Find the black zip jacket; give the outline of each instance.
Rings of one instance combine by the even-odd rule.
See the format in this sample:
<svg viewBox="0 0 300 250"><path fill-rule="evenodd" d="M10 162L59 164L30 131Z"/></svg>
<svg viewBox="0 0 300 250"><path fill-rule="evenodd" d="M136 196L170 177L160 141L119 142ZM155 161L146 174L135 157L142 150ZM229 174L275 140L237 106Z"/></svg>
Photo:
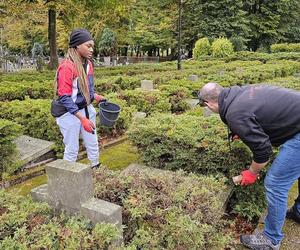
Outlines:
<svg viewBox="0 0 300 250"><path fill-rule="evenodd" d="M218 102L219 106L219 113L222 120L230 129L234 134L238 135L241 139L251 150L253 154L253 160L258 163L263 163L269 160L270 155L272 151L272 146L279 146L299 132L300 132L300 92L289 89L265 85L252 85L240 87L236 86L229 88L225 88L220 94Z"/></svg>

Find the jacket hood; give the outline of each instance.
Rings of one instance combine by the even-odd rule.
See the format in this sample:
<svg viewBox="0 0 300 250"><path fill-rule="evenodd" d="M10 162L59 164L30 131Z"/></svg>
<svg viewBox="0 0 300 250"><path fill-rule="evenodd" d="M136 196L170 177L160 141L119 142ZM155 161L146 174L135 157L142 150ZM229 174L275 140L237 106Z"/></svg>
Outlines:
<svg viewBox="0 0 300 250"><path fill-rule="evenodd" d="M226 124L227 124L226 118L225 118L229 107L230 105L239 94L242 90L242 88L238 86L234 86L232 87L223 89L220 94L219 97L218 101L219 109L219 114L222 121Z"/></svg>

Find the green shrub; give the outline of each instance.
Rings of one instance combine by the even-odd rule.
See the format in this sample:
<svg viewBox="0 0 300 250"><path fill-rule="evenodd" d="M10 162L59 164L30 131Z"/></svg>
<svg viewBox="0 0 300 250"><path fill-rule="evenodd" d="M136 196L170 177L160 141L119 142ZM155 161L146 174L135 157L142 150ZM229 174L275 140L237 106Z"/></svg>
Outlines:
<svg viewBox="0 0 300 250"><path fill-rule="evenodd" d="M11 173L18 169L20 165L16 160L16 146L13 141L21 132L21 127L17 124L8 120L0 119L0 180L2 180L2 176L4 172Z"/></svg>
<svg viewBox="0 0 300 250"><path fill-rule="evenodd" d="M117 96L121 99L126 101L129 106L134 106L136 107L138 111L144 112L148 114L150 114L154 112L170 112L171 106L171 105L168 98L165 93L162 92L158 90L148 91L144 91L140 89L136 89L134 90L128 90L120 92L119 96Z"/></svg>
<svg viewBox="0 0 300 250"><path fill-rule="evenodd" d="M225 223L222 217L222 203L219 198L225 186L214 178L202 176L188 175L182 171L174 172L167 171L161 172L139 168L125 171L121 173L103 168L96 173L95 193L98 198L119 204L123 207L123 223L125 224L124 237L126 249L224 249L230 240L230 235L224 233Z"/></svg>
<svg viewBox="0 0 300 250"><path fill-rule="evenodd" d="M22 197L0 189L0 249L22 249L26 250L33 249L83 249L87 250L92 249L106 249L112 246L114 241L118 239L120 234L119 230L114 225L108 224L97 224L95 228L92 228L91 222L81 217L68 217L63 214L55 216L46 203L36 203L27 197Z"/></svg>
<svg viewBox="0 0 300 250"><path fill-rule="evenodd" d="M62 141L62 137L57 124L55 120L50 113L50 106L51 100L34 99L27 99L23 101L16 100L9 102L0 102L0 118L7 119L15 122L21 125L23 129L23 133L33 137L55 142L56 144L55 150L59 152L63 152L64 147Z"/></svg>
<svg viewBox="0 0 300 250"><path fill-rule="evenodd" d="M234 48L234 51L243 51L247 49L247 46L245 44L245 39L239 36L234 36L229 39L229 40L232 44Z"/></svg>
<svg viewBox="0 0 300 250"><path fill-rule="evenodd" d="M226 57L232 54L233 54L234 51L232 43L226 38L218 38L220 39L216 39L212 44L212 56L215 57Z"/></svg>
<svg viewBox="0 0 300 250"><path fill-rule="evenodd" d="M181 112L185 111L189 109L189 106L186 100L189 97L191 97L191 91L185 87L178 86L174 85L160 85L159 88L162 91L166 93L169 99L169 101L171 105L171 112L174 113ZM199 86L197 83L197 88L199 88Z"/></svg>
<svg viewBox="0 0 300 250"><path fill-rule="evenodd" d="M198 117L202 112L199 108L183 115L158 115L147 118L138 124L133 124L128 133L129 137L137 147L144 162L148 166L164 169L173 170L182 169L186 171L205 175L210 174L216 176L224 175L230 179L234 176L239 174L251 161L250 151L242 142L238 141L231 144L231 151L228 146L227 135L227 130L218 117ZM261 194L262 181L260 181L255 188L244 188L242 194L240 189L234 189L239 199L233 207L234 211L250 219L261 214L265 205L263 194Z"/></svg>
<svg viewBox="0 0 300 250"><path fill-rule="evenodd" d="M217 117L209 118L199 117L187 115L166 115L160 114L148 118L138 124L133 124L128 132L129 137L137 147L146 165L158 168L172 170L182 169L191 172L206 174L212 174L223 173L230 177L229 173L237 173L250 160L250 156L247 150L243 147L236 147L230 153L227 143L227 131L225 127Z"/></svg>
<svg viewBox="0 0 300 250"><path fill-rule="evenodd" d="M300 52L300 43L282 43L278 44L275 44L271 45L271 51L272 53L283 52Z"/></svg>
<svg viewBox="0 0 300 250"><path fill-rule="evenodd" d="M208 38L202 38L198 40L197 40L195 44L195 46L193 50L193 58L197 60L199 60L201 56L205 56L210 54L211 48L210 42L209 42Z"/></svg>

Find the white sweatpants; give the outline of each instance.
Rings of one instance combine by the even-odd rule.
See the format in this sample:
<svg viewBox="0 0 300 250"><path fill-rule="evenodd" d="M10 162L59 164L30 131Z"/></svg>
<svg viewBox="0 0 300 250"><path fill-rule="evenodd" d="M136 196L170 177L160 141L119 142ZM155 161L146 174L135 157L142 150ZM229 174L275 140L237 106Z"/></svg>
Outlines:
<svg viewBox="0 0 300 250"><path fill-rule="evenodd" d="M79 137L81 133L83 141L86 149L88 158L91 162L91 166L96 166L99 162L99 149L97 136L96 129L94 134L85 131L80 121L76 116L68 112L60 117L56 118L57 123L63 136L63 142L65 146L64 155L63 159L69 161L75 162L77 159L79 148ZM89 115L90 120L96 125L96 111L94 107L90 104L88 107ZM78 111L85 117L85 108Z"/></svg>

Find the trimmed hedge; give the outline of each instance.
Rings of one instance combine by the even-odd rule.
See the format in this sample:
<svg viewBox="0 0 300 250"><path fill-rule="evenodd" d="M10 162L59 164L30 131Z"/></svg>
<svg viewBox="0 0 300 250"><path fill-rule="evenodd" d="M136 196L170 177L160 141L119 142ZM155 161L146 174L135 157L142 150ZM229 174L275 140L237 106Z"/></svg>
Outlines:
<svg viewBox="0 0 300 250"><path fill-rule="evenodd" d="M225 187L223 183L211 177L198 176L191 174L188 175L182 171L174 172L165 171L161 172L139 168L128 170L124 172L111 171L104 168L96 172L95 195L99 198L115 203L123 207L123 222L126 226L124 232L124 238L127 249L224 249L228 243L232 242L231 236L225 231L226 225L222 218L223 212L220 196Z"/></svg>
<svg viewBox="0 0 300 250"><path fill-rule="evenodd" d="M50 115L50 104L51 100L34 99L27 99L23 101L16 100L9 102L4 102L0 103L0 118L8 119L18 123L22 126L24 134L37 138L56 142L56 146L55 150L61 152L63 151L62 137L54 118Z"/></svg>
<svg viewBox="0 0 300 250"><path fill-rule="evenodd" d="M0 180L2 180L2 177L4 173L12 173L20 167L20 165L16 160L16 156L17 152L15 143L13 141L15 138L21 134L21 126L13 122L7 120L1 119L0 120Z"/></svg>
<svg viewBox="0 0 300 250"><path fill-rule="evenodd" d="M189 112L189 114L177 115L178 116L161 114L147 118L138 124L133 124L128 132L129 137L137 148L145 164L149 166L162 169L173 170L181 169L190 172L208 175L232 177L237 175L250 164L251 160L250 150L240 141L232 143L230 151L228 146L227 135L227 129L222 123L220 119L216 116L206 118L199 115L203 112L200 108ZM232 210L250 219L260 216L266 205L262 190L262 181L258 181L254 186L243 188L235 188L236 197L238 197Z"/></svg>
<svg viewBox="0 0 300 250"><path fill-rule="evenodd" d="M9 102L0 102L0 118L11 120L21 125L25 134L33 137L55 142L55 151L61 154L64 148L62 136L57 125L55 120L50 113L50 106L51 100L37 99L26 99L22 101L16 100ZM132 117L132 113L137 110L133 107L128 107L124 101L115 99L112 99L112 101L120 105L122 110L120 116L120 118L117 122L114 129L117 129L117 133L122 134L129 125L131 121ZM98 119L97 124L97 128L103 133L112 134L112 129L100 128L99 121Z"/></svg>
<svg viewBox="0 0 300 250"><path fill-rule="evenodd" d="M148 114L150 114L154 112L170 112L171 108L171 104L169 103L169 99L165 93L158 90L148 91L144 91L140 89L136 89L134 90L126 90L121 92L118 96L118 98L119 98L126 101L129 106L134 106L136 107L138 111L144 112Z"/></svg>
<svg viewBox="0 0 300 250"><path fill-rule="evenodd" d="M63 214L56 217L46 203L34 203L31 198L18 196L18 195L0 189L0 249L85 249L107 249L107 247L113 247L112 243L118 239L118 230L113 224L97 224L93 229L90 221L80 217L68 217Z"/></svg>
<svg viewBox="0 0 300 250"><path fill-rule="evenodd" d="M33 99L38 99L43 98L47 99L52 98L52 97L54 93L52 83L46 82L48 83L44 82L41 83L36 81L32 82L27 82L25 81L17 83L16 82L12 82L4 81L6 82L1 82L0 87L0 101L9 101L17 99L20 100L24 100L26 96L27 96Z"/></svg>
<svg viewBox="0 0 300 250"><path fill-rule="evenodd" d="M177 116L165 114L161 114L147 118L138 124L133 124L128 132L129 137L137 147L147 166L171 170L183 169L192 172L203 174L214 174L223 173L228 177L239 172L251 159L246 147L234 147L232 152L229 151L227 140L227 130L218 117L212 117L206 118L183 114Z"/></svg>
<svg viewBox="0 0 300 250"><path fill-rule="evenodd" d="M300 52L300 43L282 43L278 44L275 44L271 45L271 51L272 53L283 52Z"/></svg>

